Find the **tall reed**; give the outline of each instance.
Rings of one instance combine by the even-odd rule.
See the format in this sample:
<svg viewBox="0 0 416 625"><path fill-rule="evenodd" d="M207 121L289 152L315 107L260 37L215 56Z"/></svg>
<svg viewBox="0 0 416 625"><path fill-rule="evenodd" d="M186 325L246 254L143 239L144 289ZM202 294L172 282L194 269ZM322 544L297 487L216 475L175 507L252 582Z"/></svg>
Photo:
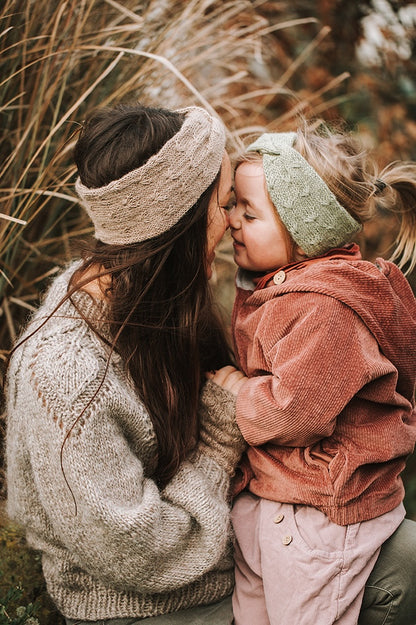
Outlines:
<svg viewBox="0 0 416 625"><path fill-rule="evenodd" d="M190 0L155 0L138 3L134 0L71 0L51 2L47 0L4 0L0 13L0 108L3 136L0 147L0 294L2 321L0 332L0 357L4 358L26 315L36 304L45 282L71 255L71 241L90 232L90 225L77 206L73 193L74 170L70 159L74 136L86 112L94 107L127 100L172 107L197 103L216 111L230 128L230 147L235 149L245 134L258 130L268 123L267 106L271 98L280 93L285 100L281 123L287 122L294 110L304 107L306 100L296 100L287 87L287 81L302 63L304 52L283 67L277 80L272 77L267 41L271 31L316 21L307 19L271 24L255 10L256 3L245 0ZM310 40L309 49L326 33L316 27L318 40Z"/></svg>
<svg viewBox="0 0 416 625"><path fill-rule="evenodd" d="M75 173L71 155L76 133L88 110L122 101L137 101L158 106L175 107L199 104L219 114L229 129L230 152L237 151L246 135L266 128L283 128L296 113L308 107L321 113L327 92L343 80L344 76L332 79L323 87L299 97L290 90L290 80L328 31L311 18L283 20L271 23L259 12L263 2L248 0L119 0L3 0L0 9L0 117L3 134L0 146L0 375L3 371L8 352L28 314L36 307L48 281L74 254L74 240L91 235L91 225L77 203L73 188ZM282 55L272 34L298 26L310 29L310 41L295 55ZM271 121L268 105L280 95L280 114ZM230 260L229 250L225 242L218 255ZM5 418L0 416L0 450L5 427ZM0 492L2 487L2 460L0 451Z"/></svg>

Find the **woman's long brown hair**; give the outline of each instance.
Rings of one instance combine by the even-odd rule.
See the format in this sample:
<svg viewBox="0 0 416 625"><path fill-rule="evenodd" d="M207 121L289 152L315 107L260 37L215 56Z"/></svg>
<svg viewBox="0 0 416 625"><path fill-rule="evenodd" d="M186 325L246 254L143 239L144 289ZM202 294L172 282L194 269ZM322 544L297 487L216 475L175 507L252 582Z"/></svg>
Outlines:
<svg viewBox="0 0 416 625"><path fill-rule="evenodd" d="M197 409L201 384L205 371L218 368L231 362L231 355L225 331L213 303L207 277L206 262L208 203L218 183L218 177L195 204L172 229L153 239L136 244L117 246L97 242L94 249L86 249L82 266L70 285L71 290L88 272L90 276L107 274L110 278L104 292L108 304L110 333L113 347L121 356L153 423L158 441L158 461L155 478L162 487L175 474L181 462L195 445L198 435ZM90 187L102 186L140 166L180 129L184 117L178 113L161 109L149 109L139 105L99 111L88 120L80 134L75 150L75 159L82 183ZM90 272L98 268L96 275Z"/></svg>

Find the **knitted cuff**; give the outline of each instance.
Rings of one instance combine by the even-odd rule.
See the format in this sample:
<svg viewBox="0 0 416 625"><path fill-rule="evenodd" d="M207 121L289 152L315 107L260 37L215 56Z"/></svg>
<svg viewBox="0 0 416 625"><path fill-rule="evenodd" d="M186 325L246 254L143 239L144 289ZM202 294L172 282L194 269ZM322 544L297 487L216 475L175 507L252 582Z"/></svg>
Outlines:
<svg viewBox="0 0 416 625"><path fill-rule="evenodd" d="M234 395L209 379L204 386L201 396L199 412L200 420L200 440L198 446L202 453L213 458L229 475L233 475L237 464L244 450L247 446L235 421L235 407L236 399Z"/></svg>

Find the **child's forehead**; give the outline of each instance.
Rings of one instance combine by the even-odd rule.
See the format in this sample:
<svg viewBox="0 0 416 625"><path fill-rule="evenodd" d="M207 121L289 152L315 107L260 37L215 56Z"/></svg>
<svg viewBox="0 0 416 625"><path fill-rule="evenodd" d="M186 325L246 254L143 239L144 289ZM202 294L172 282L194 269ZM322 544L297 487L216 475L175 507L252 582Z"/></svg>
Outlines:
<svg viewBox="0 0 416 625"><path fill-rule="evenodd" d="M235 172L235 184L238 184L240 180L259 179L264 179L264 173L263 166L261 161L252 162L244 161L238 165Z"/></svg>
<svg viewBox="0 0 416 625"><path fill-rule="evenodd" d="M243 162L237 169L235 173L234 186L236 194L240 196L245 195L251 197L255 196L258 197L268 196L267 185L261 162L252 163L248 162Z"/></svg>
<svg viewBox="0 0 416 625"><path fill-rule="evenodd" d="M237 201L248 204L254 209L263 211L268 210L275 211L275 208L271 200L267 189L267 185L261 163L244 163L241 167L241 173L238 171L240 167L237 169L234 184L235 193Z"/></svg>

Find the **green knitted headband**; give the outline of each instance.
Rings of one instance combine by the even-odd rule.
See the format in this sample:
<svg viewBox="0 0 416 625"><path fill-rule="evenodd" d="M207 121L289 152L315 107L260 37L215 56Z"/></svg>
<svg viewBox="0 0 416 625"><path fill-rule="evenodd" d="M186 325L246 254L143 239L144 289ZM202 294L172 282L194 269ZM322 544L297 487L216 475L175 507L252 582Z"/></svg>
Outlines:
<svg viewBox="0 0 416 625"><path fill-rule="evenodd" d="M303 250L307 256L319 256L332 248L341 246L351 241L353 235L361 229L361 225L344 209L322 179L293 146L296 136L295 131L285 133L265 133L248 147L248 151L255 151L263 154L263 168L269 195L280 217L294 240Z"/></svg>

